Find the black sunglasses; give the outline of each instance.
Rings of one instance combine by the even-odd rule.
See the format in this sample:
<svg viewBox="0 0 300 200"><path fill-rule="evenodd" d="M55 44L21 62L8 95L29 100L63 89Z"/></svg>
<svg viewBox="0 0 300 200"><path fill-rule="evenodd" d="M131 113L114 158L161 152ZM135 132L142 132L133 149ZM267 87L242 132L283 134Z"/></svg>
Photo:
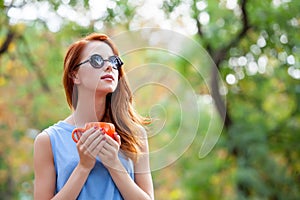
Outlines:
<svg viewBox="0 0 300 200"><path fill-rule="evenodd" d="M109 61L111 64L112 68L118 70L123 64L122 60L117 56L115 55L111 56L107 59L103 59L99 54L93 54L89 59L82 62L76 65L75 68L79 67L79 66L88 62L92 65L91 66L98 69L98 68L102 68L104 66L104 62L107 61Z"/></svg>

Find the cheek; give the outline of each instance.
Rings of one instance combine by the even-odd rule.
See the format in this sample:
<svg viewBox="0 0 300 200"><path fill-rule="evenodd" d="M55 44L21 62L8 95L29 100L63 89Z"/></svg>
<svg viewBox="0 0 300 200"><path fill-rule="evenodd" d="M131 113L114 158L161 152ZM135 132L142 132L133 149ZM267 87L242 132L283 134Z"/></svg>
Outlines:
<svg viewBox="0 0 300 200"><path fill-rule="evenodd" d="M115 83L114 90L116 90L116 88L117 88L119 83L118 78Z"/></svg>
<svg viewBox="0 0 300 200"><path fill-rule="evenodd" d="M98 81L99 83L100 77L100 76L98 72L97 71L93 71L85 70L86 71L81 71L83 72L79 74L80 76L81 84L86 85L90 85L92 86L93 84L96 88Z"/></svg>
<svg viewBox="0 0 300 200"><path fill-rule="evenodd" d="M120 77L118 76L120 75L119 71L117 71L113 74L115 74L115 79L118 80L119 80Z"/></svg>

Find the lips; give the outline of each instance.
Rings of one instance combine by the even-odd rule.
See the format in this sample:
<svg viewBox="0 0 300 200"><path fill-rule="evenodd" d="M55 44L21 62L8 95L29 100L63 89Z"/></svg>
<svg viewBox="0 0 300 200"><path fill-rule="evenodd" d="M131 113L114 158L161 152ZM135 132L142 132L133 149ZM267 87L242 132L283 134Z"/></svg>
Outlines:
<svg viewBox="0 0 300 200"><path fill-rule="evenodd" d="M113 76L108 74L101 76L101 79L108 80L114 80Z"/></svg>

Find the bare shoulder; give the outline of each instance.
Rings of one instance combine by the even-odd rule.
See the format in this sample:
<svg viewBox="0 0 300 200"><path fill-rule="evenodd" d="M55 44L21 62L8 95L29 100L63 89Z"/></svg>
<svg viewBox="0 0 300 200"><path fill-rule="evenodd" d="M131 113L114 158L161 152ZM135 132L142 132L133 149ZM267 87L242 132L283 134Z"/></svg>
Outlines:
<svg viewBox="0 0 300 200"><path fill-rule="evenodd" d="M49 156L52 157L52 151L51 146L50 139L49 135L45 132L44 131L37 135L37 136L34 141L34 154L35 156L40 155L37 157L42 158L44 157L42 156L47 156L49 159Z"/></svg>
<svg viewBox="0 0 300 200"><path fill-rule="evenodd" d="M41 147L45 146L44 147L50 144L50 140L49 136L46 132L42 131L44 132L39 133L36 137L34 141L34 146L36 147L43 146Z"/></svg>
<svg viewBox="0 0 300 200"><path fill-rule="evenodd" d="M138 126L136 128L136 132L137 136L144 139L145 138L147 138L147 131L145 127L139 124L135 125Z"/></svg>
<svg viewBox="0 0 300 200"><path fill-rule="evenodd" d="M139 139L140 137L141 144L141 148L142 152L148 152L148 135L146 130L143 126L139 125L138 124L139 129L138 134L137 132Z"/></svg>

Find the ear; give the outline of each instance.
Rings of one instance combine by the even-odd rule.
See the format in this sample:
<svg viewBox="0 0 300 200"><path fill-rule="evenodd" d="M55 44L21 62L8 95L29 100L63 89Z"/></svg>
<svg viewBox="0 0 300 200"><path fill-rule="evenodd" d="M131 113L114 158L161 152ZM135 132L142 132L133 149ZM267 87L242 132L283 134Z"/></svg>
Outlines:
<svg viewBox="0 0 300 200"><path fill-rule="evenodd" d="M80 80L78 74L78 72L77 71L73 71L70 75L70 78L72 78L74 84L80 84Z"/></svg>

